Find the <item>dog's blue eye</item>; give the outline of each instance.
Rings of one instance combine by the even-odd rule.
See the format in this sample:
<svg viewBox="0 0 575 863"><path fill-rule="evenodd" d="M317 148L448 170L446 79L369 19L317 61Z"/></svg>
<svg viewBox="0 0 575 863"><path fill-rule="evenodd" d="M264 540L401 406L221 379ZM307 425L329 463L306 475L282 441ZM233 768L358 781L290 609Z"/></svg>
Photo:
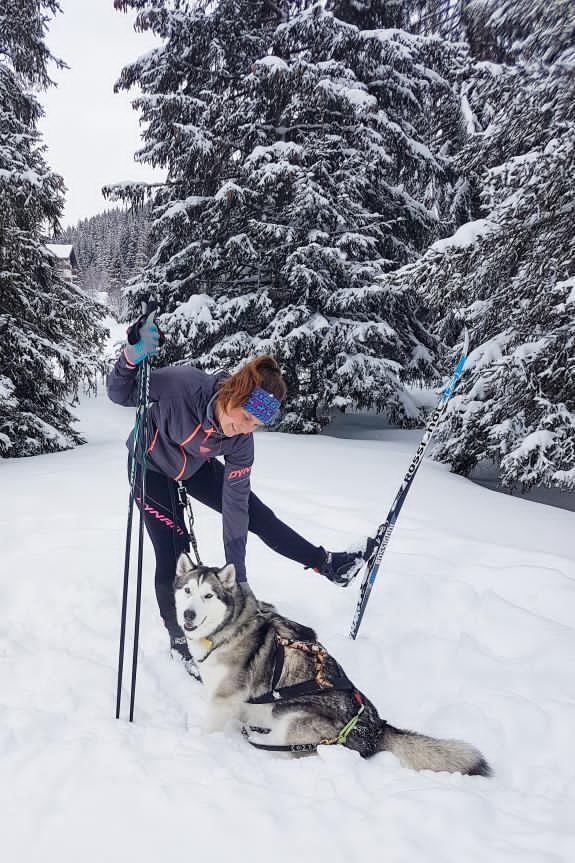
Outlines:
<svg viewBox="0 0 575 863"><path fill-rule="evenodd" d="M205 599L209 599L213 598L213 593L209 593L204 596Z"/></svg>

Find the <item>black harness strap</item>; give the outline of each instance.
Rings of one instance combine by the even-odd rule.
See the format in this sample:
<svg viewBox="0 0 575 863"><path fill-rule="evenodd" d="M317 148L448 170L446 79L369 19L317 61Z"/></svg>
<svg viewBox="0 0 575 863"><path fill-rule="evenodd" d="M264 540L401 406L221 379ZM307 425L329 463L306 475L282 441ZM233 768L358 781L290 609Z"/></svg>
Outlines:
<svg viewBox="0 0 575 863"><path fill-rule="evenodd" d="M327 694L335 690L342 691L353 691L354 687L348 680L345 685L334 685L332 689L320 689L315 681L311 680L303 683L277 689L258 697L249 699L248 703L255 704L261 704L272 703L283 700L311 695L317 696Z"/></svg>
<svg viewBox="0 0 575 863"><path fill-rule="evenodd" d="M249 732L246 728L242 728L242 732L252 746L256 748L268 751L300 753L305 752L311 753L316 752L319 745L335 745L333 744L347 745L347 738L354 732L361 735L365 732L358 725L362 714L365 708L360 691L354 689L353 693L356 701L359 705L359 710L345 725L340 731L337 736L330 739L324 739L316 743L277 745L259 743L249 739ZM374 754L376 749L372 747L373 751L366 753L362 753L363 757L367 757ZM265 731L269 731L269 729L254 729L250 730Z"/></svg>
<svg viewBox="0 0 575 863"><path fill-rule="evenodd" d="M277 752L308 753L316 752L318 745L309 743L303 744L279 745L270 745L257 743L249 739L249 731L244 727L242 729L242 733L253 747L267 751Z"/></svg>
<svg viewBox="0 0 575 863"><path fill-rule="evenodd" d="M272 688L268 693L249 699L247 703L254 704L274 703L304 696L319 696L336 691L345 691L352 692L359 707L358 713L345 725L336 738L321 741L317 744L313 743L282 745L271 745L255 742L249 739L249 731L243 727L242 732L252 746L259 749L275 752L308 753L316 752L319 744L329 745L337 743L345 744L347 737L354 729L364 709L362 695L342 671L334 678L327 679L323 673L323 663L328 654L318 643L312 644L304 642L290 642L286 639L276 636L277 648L272 677ZM284 687L277 686L282 674L285 660L285 647L292 647L316 654L316 678L301 683ZM337 665L338 671L342 670Z"/></svg>
<svg viewBox="0 0 575 863"><path fill-rule="evenodd" d="M272 678L272 688L268 693L249 699L248 703L255 704L273 703L282 700L310 695L320 695L335 691L348 691L353 692L355 687L343 672L334 678L327 679L323 674L323 660L327 655L325 651L320 645L303 642L290 642L286 639L276 636L277 647ZM318 654L320 667L315 678L301 683L279 688L277 685L281 677L285 660L285 647L293 647Z"/></svg>

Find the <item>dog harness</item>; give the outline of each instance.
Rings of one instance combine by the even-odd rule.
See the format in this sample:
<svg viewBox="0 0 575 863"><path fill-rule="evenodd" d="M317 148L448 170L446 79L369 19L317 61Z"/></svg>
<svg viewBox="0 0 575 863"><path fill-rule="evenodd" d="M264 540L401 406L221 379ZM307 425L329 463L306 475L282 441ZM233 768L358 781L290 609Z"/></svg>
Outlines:
<svg viewBox="0 0 575 863"><path fill-rule="evenodd" d="M249 699L248 703L255 704L275 703L279 701L312 695L319 696L335 691L347 691L353 694L354 699L358 705L358 711L343 727L335 737L314 743L283 745L268 745L251 741L247 729L243 727L242 732L253 747L269 751L301 752L316 752L319 745L346 744L347 738L357 725L365 708L362 695L336 663L338 673L336 677L328 678L325 672L325 663L329 654L318 642L292 641L277 634L276 638L277 648L272 679L272 689L263 695ZM300 650L315 657L315 674L312 679L298 684L284 687L277 686L282 674L286 648ZM251 727L252 730L265 731Z"/></svg>

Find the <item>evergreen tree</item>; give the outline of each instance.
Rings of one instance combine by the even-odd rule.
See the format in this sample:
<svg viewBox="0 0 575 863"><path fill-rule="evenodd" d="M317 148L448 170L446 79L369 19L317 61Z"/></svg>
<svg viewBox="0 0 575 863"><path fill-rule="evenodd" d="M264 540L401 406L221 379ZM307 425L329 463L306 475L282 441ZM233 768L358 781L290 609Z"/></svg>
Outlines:
<svg viewBox="0 0 575 863"><path fill-rule="evenodd" d="M46 64L53 59L44 42L48 18L58 11L57 0L22 0L17 4L0 0L0 456L23 456L68 448L83 441L74 429L69 404L81 381L90 380L95 371L104 331L95 321L98 314L92 304L72 286L61 279L44 245L46 229L57 227L63 203L63 181L46 165L37 125L42 110L32 91L50 85Z"/></svg>
<svg viewBox="0 0 575 863"><path fill-rule="evenodd" d="M453 342L464 320L470 326L473 351L466 372L453 399L453 408L440 432L439 456L459 472L468 473L484 458L496 462L503 485L528 487L541 484L566 488L575 487L575 237L573 226L575 187L575 6L567 0L549 4L541 0L485 1L468 3L462 18L469 28L471 46L481 60L470 66L464 92L472 135L459 156L461 166L480 191L475 221L457 233L451 241L437 244L417 263L400 275L399 284L408 279L419 285L423 301L433 304L439 313L438 332Z"/></svg>
<svg viewBox="0 0 575 863"><path fill-rule="evenodd" d="M575 44L575 19L572 0L553 0L552 4L544 0L459 0L464 31L473 56L478 59L507 64L519 63L554 64Z"/></svg>
<svg viewBox="0 0 575 863"><path fill-rule="evenodd" d="M167 182L156 191L154 234L158 248L132 296L134 304L151 293L167 312L161 323L170 336L165 361L190 360L206 368L233 367L244 358L266 350L278 357L289 379L290 399L282 427L289 430L316 431L333 405L385 408L397 422L413 422L418 415L405 390L405 381L432 373L435 342L421 323L411 287L391 292L377 281L387 272L418 257L433 239L450 233L468 214L466 186L453 174L450 158L462 135L460 109L442 72L449 60L442 41L393 29L409 21L409 3L336 2L324 4L237 0L168 4L159 0L139 13L138 26L155 30L164 45L124 69L118 87L128 89L138 83L143 94L136 100L147 126L139 159L167 169ZM116 188L115 196L137 202L146 190L140 185ZM141 7L139 0L118 0L117 6ZM323 419L316 417L318 403L326 408Z"/></svg>

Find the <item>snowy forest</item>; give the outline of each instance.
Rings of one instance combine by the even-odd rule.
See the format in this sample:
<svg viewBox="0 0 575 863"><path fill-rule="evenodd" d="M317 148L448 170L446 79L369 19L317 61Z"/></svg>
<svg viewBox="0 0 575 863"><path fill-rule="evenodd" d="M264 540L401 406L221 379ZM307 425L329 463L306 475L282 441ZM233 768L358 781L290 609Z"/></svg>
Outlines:
<svg viewBox="0 0 575 863"><path fill-rule="evenodd" d="M79 389L93 382L101 366L103 309L89 296L100 278L103 244L116 289L123 288L122 316L136 317L143 299L157 300L167 341L156 363L192 363L208 371L237 368L246 358L269 351L281 362L290 394L277 429L290 432L318 433L337 411L375 410L400 427L417 427L426 419L413 387L439 388L450 372L466 326L470 335L470 360L437 436L435 456L466 476L485 460L493 464L506 488L546 486L567 490L575 487L575 237L572 229L575 185L575 6L571 0L273 0L114 0L119 15L136 10L136 29L157 34L157 47L119 69L116 89L134 93L134 106L142 117L142 144L135 159L166 171L163 184L111 183L105 190L109 200L124 206L139 229L131 234L117 211L60 233L66 181L48 166L38 125L42 110L36 93L50 86L50 67L64 63L47 49L46 37L58 0L0 2L0 455L13 458L69 448L83 442L74 430L73 403ZM43 245L55 235L74 243L85 268L86 290L61 281ZM101 231L98 255L84 240Z"/></svg>
<svg viewBox="0 0 575 863"><path fill-rule="evenodd" d="M129 313L124 296L124 287L138 276L147 264L152 252L149 236L151 218L148 205L134 209L115 208L79 221L76 225L65 228L54 238L55 242L73 245L78 263L78 284L86 294L94 298L101 298L119 319L124 319Z"/></svg>

